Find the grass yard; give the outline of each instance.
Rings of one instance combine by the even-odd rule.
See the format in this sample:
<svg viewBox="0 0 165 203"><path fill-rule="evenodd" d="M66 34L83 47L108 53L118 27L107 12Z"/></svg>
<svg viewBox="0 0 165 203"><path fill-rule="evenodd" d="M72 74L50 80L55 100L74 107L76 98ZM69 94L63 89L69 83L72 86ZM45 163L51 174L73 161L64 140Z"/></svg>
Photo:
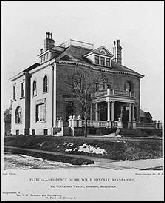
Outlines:
<svg viewBox="0 0 165 203"><path fill-rule="evenodd" d="M6 137L5 140L5 146L10 146L33 149L37 149L42 150L54 152L64 152L67 154L80 154L92 156L97 157L108 158L114 160L134 160L155 158L159 158L163 157L162 140L157 140L155 139L134 141L135 140L115 139L108 138L100 139L95 138L73 137L68 137L38 136L24 136L20 136Z"/></svg>

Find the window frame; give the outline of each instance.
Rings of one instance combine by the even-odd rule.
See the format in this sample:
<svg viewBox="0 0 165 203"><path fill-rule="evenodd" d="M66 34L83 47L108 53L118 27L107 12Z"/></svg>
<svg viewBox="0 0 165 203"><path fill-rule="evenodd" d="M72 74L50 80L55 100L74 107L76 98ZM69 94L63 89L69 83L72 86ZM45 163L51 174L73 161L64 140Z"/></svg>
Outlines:
<svg viewBox="0 0 165 203"><path fill-rule="evenodd" d="M21 82L21 94L20 98L24 98L25 97L25 93L24 82Z"/></svg>
<svg viewBox="0 0 165 203"><path fill-rule="evenodd" d="M43 93L45 93L43 94L48 93L48 76L46 75L44 75L43 80ZM45 81L45 77L46 79L46 84ZM46 87L46 91L45 89Z"/></svg>
<svg viewBox="0 0 165 203"><path fill-rule="evenodd" d="M17 106L16 110L15 108L15 124L22 124L22 108L20 106ZM19 112L19 110L20 110L20 111ZM20 115L19 116L19 114L20 114Z"/></svg>
<svg viewBox="0 0 165 203"><path fill-rule="evenodd" d="M94 55L94 60L96 65L99 65L100 63L100 57L98 55ZM98 61L98 63L96 63L96 58Z"/></svg>
<svg viewBox="0 0 165 203"><path fill-rule="evenodd" d="M35 122L38 123L45 123L46 121L46 99L45 98L37 101L36 100L35 107ZM36 109L39 108L37 107L42 108L38 106L42 106L43 104L42 111L43 111L42 114L40 114L42 113L38 111L42 109ZM44 117L42 118L41 119L41 115Z"/></svg>
<svg viewBox="0 0 165 203"><path fill-rule="evenodd" d="M101 66L105 66L105 57L101 56L100 57L100 64ZM102 63L103 61L103 65Z"/></svg>
<svg viewBox="0 0 165 203"><path fill-rule="evenodd" d="M32 87L32 95L33 97L37 96L37 84L36 80L33 80ZM34 82L35 84L35 90L34 87Z"/></svg>
<svg viewBox="0 0 165 203"><path fill-rule="evenodd" d="M106 66L109 67L110 67L110 62L110 58L106 58ZM109 64L109 65L107 64L108 62Z"/></svg>

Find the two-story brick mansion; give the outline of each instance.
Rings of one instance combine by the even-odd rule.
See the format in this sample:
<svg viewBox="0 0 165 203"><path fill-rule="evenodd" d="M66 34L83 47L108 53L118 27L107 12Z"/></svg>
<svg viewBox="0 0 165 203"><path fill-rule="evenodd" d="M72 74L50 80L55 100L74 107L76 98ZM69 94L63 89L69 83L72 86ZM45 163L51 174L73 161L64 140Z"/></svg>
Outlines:
<svg viewBox="0 0 165 203"><path fill-rule="evenodd" d="M132 122L139 121L140 113L140 79L144 76L122 65L122 48L120 44L120 40L114 41L114 45L112 54L105 46L94 48L93 44L72 40L70 39L69 41L57 46L52 38L52 33L47 32L44 42L44 49L40 49L39 62L32 65L16 75L11 79L13 91L12 108L12 128L11 133L16 134L49 135L53 135L53 129L57 127L57 120L61 117L66 126L70 115L76 115L80 110L77 104L78 101L73 97L72 90L68 84L69 77L77 72L83 72L91 78L92 84L94 91L92 95L92 102L89 120L99 122L103 121L112 123L121 118L124 128L131 127Z"/></svg>

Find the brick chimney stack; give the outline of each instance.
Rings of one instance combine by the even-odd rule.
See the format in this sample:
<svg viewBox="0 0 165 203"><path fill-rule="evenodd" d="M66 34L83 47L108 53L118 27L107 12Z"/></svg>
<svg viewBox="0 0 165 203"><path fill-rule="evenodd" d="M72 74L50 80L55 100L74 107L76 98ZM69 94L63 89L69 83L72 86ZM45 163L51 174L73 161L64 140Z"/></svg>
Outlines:
<svg viewBox="0 0 165 203"><path fill-rule="evenodd" d="M114 57L114 61L119 64L122 65L122 47L120 45L120 40L115 40L117 41L114 41L113 51Z"/></svg>
<svg viewBox="0 0 165 203"><path fill-rule="evenodd" d="M55 42L52 38L52 33L48 32L46 32L46 39L44 41L44 51L50 50L55 46Z"/></svg>

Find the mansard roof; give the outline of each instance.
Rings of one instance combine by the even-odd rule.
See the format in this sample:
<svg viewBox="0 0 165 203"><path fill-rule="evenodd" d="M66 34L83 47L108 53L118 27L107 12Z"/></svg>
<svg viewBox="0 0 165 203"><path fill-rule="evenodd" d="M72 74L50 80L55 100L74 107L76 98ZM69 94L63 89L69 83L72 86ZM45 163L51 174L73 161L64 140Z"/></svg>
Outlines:
<svg viewBox="0 0 165 203"><path fill-rule="evenodd" d="M101 66L93 64L90 60L85 57L91 53L100 53L99 51L102 49L106 50L106 57L109 53L109 57L111 54L111 58L113 55L103 46L102 46L97 49L88 49L83 47L75 46L72 45L68 47L56 58L57 62L58 60L67 61L79 62L93 66L95 66L99 68L97 69L101 68ZM111 67L102 67L108 69L114 72L119 72L132 73L140 77L143 77L143 75L139 74L139 73L132 70L125 66L121 65L116 62L112 60L111 65Z"/></svg>
<svg viewBox="0 0 165 203"><path fill-rule="evenodd" d="M57 56L57 61L59 58L59 60L63 58L61 57L67 56L65 55L72 56L74 58L78 59L79 61L83 62L85 59L84 55L85 55L91 51L92 50L82 47L78 46L74 46L72 45L68 47L67 47L62 54L58 57Z"/></svg>

